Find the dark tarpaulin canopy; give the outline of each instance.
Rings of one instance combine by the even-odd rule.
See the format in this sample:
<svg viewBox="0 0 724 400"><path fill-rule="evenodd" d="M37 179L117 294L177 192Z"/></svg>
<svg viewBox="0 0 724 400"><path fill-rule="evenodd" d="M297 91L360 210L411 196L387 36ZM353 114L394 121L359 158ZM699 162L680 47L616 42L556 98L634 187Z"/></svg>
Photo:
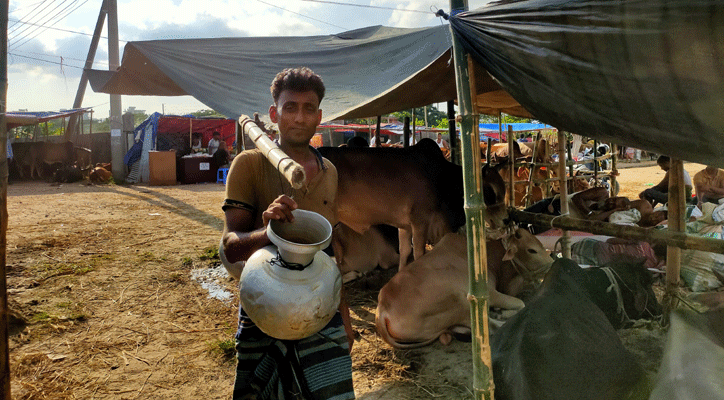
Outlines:
<svg viewBox="0 0 724 400"><path fill-rule="evenodd" d="M322 104L324 120L365 118L456 99L455 77L450 52L450 29L446 26L417 29L394 28L375 26L332 35L303 37L261 37L167 40L130 42L125 46L121 68L114 72L95 70L87 71L93 91L114 94L174 96L190 95L217 111L231 118L237 118L240 114L267 113L271 100L269 86L276 73L287 67L307 66L323 77L327 93ZM497 114L498 110L515 116L531 116L482 69L476 69L481 112Z"/></svg>
<svg viewBox="0 0 724 400"><path fill-rule="evenodd" d="M628 0L609 1L526 0L498 3L450 17L453 30L468 52L524 107L538 119L560 129L606 141L611 141L686 160L724 167L724 2L717 0Z"/></svg>

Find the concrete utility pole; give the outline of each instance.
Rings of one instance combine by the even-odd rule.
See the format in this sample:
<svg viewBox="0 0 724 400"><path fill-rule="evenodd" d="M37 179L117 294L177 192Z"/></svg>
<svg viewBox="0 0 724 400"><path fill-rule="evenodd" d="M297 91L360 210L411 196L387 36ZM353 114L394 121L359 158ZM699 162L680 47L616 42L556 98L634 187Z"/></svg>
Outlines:
<svg viewBox="0 0 724 400"><path fill-rule="evenodd" d="M105 0L101 3L101 7L88 53L84 68L73 105L73 108L76 109L81 107L88 81L86 70L91 69L93 64L107 12ZM78 125L79 116L74 115L69 118L68 126L64 137L68 140L79 132Z"/></svg>
<svg viewBox="0 0 724 400"><path fill-rule="evenodd" d="M121 96L110 94L110 116L109 120L111 139L112 173L114 180L118 182L122 181L125 177L125 167L123 159L127 150L127 140L123 133L122 114ZM115 71L120 67L117 4L117 0L105 0L106 9L108 16L108 35L109 71Z"/></svg>
<svg viewBox="0 0 724 400"><path fill-rule="evenodd" d="M7 88L8 84L7 75L7 33L9 1L3 0L0 9L0 56L0 141L0 150L3 155L0 160L0 284L0 399L11 399L10 381L9 344L9 311L6 276L6 256L8 217L7 204L8 166L6 155L7 137L6 110Z"/></svg>

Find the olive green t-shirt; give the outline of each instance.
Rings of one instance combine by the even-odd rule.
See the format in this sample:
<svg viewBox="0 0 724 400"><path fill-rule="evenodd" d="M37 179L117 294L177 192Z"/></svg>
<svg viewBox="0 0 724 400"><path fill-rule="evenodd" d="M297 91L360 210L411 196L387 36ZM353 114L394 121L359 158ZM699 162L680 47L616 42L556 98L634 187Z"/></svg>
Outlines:
<svg viewBox="0 0 724 400"><path fill-rule="evenodd" d="M247 209L254 214L255 222L254 229L263 227L262 214L275 199L282 194L291 195L300 209L316 212L322 215L334 226L337 221L335 207L337 188L337 170L329 160L325 159L314 149L310 148L316 155L320 164L320 171L311 182L306 182L301 189L293 189L289 183L259 149L247 150L242 152L234 158L227 175L226 196L222 209L233 207Z"/></svg>

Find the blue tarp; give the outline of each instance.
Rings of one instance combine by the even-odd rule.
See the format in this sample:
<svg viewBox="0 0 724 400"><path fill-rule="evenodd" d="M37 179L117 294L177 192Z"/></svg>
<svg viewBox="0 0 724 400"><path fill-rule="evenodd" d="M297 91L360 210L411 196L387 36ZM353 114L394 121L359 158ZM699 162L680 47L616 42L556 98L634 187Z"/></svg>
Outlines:
<svg viewBox="0 0 724 400"><path fill-rule="evenodd" d="M544 124L524 123L502 123L502 129L504 133L508 131L508 126L511 126L514 132L526 131L530 131L544 129L549 129L553 128L549 125ZM496 123L482 123L478 125L480 130L492 131L499 132L499 125Z"/></svg>

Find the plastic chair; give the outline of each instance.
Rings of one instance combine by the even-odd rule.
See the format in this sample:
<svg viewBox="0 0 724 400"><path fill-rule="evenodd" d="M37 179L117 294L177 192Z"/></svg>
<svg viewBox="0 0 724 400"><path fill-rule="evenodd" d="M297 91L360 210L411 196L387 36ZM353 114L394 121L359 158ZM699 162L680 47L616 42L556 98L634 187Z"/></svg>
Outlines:
<svg viewBox="0 0 724 400"><path fill-rule="evenodd" d="M217 181L215 182L219 183L226 184L226 181L229 168L219 168L217 172Z"/></svg>

